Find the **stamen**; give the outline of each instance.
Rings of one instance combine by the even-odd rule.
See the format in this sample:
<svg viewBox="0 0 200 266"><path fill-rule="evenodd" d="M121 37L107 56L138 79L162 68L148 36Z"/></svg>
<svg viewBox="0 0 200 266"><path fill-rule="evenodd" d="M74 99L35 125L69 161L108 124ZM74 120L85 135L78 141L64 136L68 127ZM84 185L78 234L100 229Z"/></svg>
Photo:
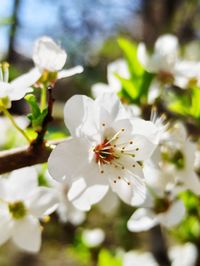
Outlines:
<svg viewBox="0 0 200 266"><path fill-rule="evenodd" d="M3 80L4 82L8 82L9 78L9 64L6 62L5 61L2 65L3 71L4 72L3 75Z"/></svg>

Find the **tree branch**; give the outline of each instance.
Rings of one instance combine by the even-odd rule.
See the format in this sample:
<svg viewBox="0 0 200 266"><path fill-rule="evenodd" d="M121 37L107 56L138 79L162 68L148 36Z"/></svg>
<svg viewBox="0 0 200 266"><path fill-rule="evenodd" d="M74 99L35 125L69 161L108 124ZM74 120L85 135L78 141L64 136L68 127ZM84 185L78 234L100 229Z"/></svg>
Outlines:
<svg viewBox="0 0 200 266"><path fill-rule="evenodd" d="M62 139L60 140L53 141L46 143L42 143L42 145L27 146L9 150L1 151L0 154L0 174L3 174L21 168L47 162L49 156L51 152L55 146L56 145L64 141L66 139Z"/></svg>

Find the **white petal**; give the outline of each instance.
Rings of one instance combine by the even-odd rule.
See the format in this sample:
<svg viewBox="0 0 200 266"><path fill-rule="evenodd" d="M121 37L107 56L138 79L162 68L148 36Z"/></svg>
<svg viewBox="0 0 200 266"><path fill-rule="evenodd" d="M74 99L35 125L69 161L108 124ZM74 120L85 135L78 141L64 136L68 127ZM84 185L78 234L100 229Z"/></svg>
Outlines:
<svg viewBox="0 0 200 266"><path fill-rule="evenodd" d="M146 187L144 182L143 175L141 168L137 163L134 163L135 167L134 166L132 173L131 171L121 170L123 171L116 170L116 173L113 173L113 177L110 181L110 185L112 189L124 202L133 206L136 206L141 204L144 202L146 194Z"/></svg>
<svg viewBox="0 0 200 266"><path fill-rule="evenodd" d="M13 223L10 216L8 212L5 211L7 210L2 210L1 208L0 213L0 245L4 244L11 236L12 234Z"/></svg>
<svg viewBox="0 0 200 266"><path fill-rule="evenodd" d="M98 185L94 185L89 187L76 198L72 201L73 205L78 209L84 211L88 211L90 210L92 205L97 203L104 197L107 192L109 188L109 186Z"/></svg>
<svg viewBox="0 0 200 266"><path fill-rule="evenodd" d="M116 93L120 91L122 86L120 80L114 75L116 74L120 75L120 77L127 79L131 76L130 75L129 71L128 66L125 60L121 59L119 59L115 61L109 64L108 63L107 72L107 77L109 86L113 89Z"/></svg>
<svg viewBox="0 0 200 266"><path fill-rule="evenodd" d="M67 56L66 52L57 45L51 38L44 36L36 41L34 47L33 56L33 60L35 64L38 68L42 70L46 70L54 72L54 71L58 71L63 68L67 58Z"/></svg>
<svg viewBox="0 0 200 266"><path fill-rule="evenodd" d="M104 240L105 238L105 234L103 230L99 228L94 228L96 229L88 230L84 230L82 236L82 240L86 246L91 247L96 247L100 245Z"/></svg>
<svg viewBox="0 0 200 266"><path fill-rule="evenodd" d="M78 74L82 73L84 69L83 68L83 67L79 65L77 66L76 66L72 68L65 70L59 71L57 77L57 79L61 79L72 76Z"/></svg>
<svg viewBox="0 0 200 266"><path fill-rule="evenodd" d="M186 173L189 175L186 177L185 177L184 181L186 188L191 190L191 191L197 195L200 195L200 182L199 178L195 172Z"/></svg>
<svg viewBox="0 0 200 266"><path fill-rule="evenodd" d="M97 105L101 106L101 109L105 109L109 117L107 117L107 121L111 123L112 121L112 124L114 120L118 120L127 119L128 114L127 113L116 94L116 93L112 92L107 92L103 93L96 98L95 103L97 103Z"/></svg>
<svg viewBox="0 0 200 266"><path fill-rule="evenodd" d="M19 200L26 199L38 185L37 174L37 173L34 167L26 167L14 171L11 173L7 181L7 190L8 194L7 196L7 200Z"/></svg>
<svg viewBox="0 0 200 266"><path fill-rule="evenodd" d="M145 45L144 43L139 43L137 53L138 58L140 62L144 67L147 71L152 72L151 66L150 63L150 58Z"/></svg>
<svg viewBox="0 0 200 266"><path fill-rule="evenodd" d="M98 118L98 109L94 101L90 98L86 96L80 95L76 95L72 97L66 102L64 109L64 121L72 136L76 136L77 137L86 135L87 136L91 136L96 134L100 125L98 123L99 119Z"/></svg>
<svg viewBox="0 0 200 266"><path fill-rule="evenodd" d="M147 209L141 208L137 210L136 210L129 220L127 226L129 230L133 232L137 232L146 231L150 229L156 225L158 223L155 214L151 211Z"/></svg>
<svg viewBox="0 0 200 266"><path fill-rule="evenodd" d="M133 135L132 139L130 140L134 143L126 145L126 147L124 150L124 155L127 153L133 154L135 162L136 161L143 161L149 159L156 147L156 145L154 144L144 136L140 135Z"/></svg>
<svg viewBox="0 0 200 266"><path fill-rule="evenodd" d="M138 118L136 118L131 120L133 127L133 134L145 136L148 140L155 144L158 144L160 133L159 127L158 129L155 124L150 121L146 121L142 119Z"/></svg>
<svg viewBox="0 0 200 266"><path fill-rule="evenodd" d="M189 243L187 243L183 245L171 247L169 254L170 258L172 261L172 266L194 266L196 262L198 256L198 252L197 248L194 244L187 242Z"/></svg>
<svg viewBox="0 0 200 266"><path fill-rule="evenodd" d="M10 95L12 94L13 88L10 84L2 81L0 81L0 98L8 97L11 101Z"/></svg>
<svg viewBox="0 0 200 266"><path fill-rule="evenodd" d="M99 96L103 93L105 93L111 91L112 89L109 85L102 83L97 83L93 85L92 86L91 91L94 98L100 97Z"/></svg>
<svg viewBox="0 0 200 266"><path fill-rule="evenodd" d="M178 224L184 218L185 214L185 207L182 201L178 200L172 204L167 212L159 214L158 217L159 222L165 226L168 227L174 226Z"/></svg>
<svg viewBox="0 0 200 266"><path fill-rule="evenodd" d="M20 248L26 251L33 252L38 252L40 248L41 244L41 229L39 221L35 218L30 216L28 216L23 219L23 220L16 221L13 230L13 234L12 239L15 244Z"/></svg>
<svg viewBox="0 0 200 266"><path fill-rule="evenodd" d="M10 82L12 83L10 83L15 89L16 87L16 93L24 88L28 88L32 86L37 82L41 75L41 73L38 68L33 68L33 69L28 72L29 73L24 74L17 78Z"/></svg>
<svg viewBox="0 0 200 266"><path fill-rule="evenodd" d="M48 160L48 169L51 176L59 181L61 181L65 179L63 178L68 178L71 180L76 177L80 177L79 174L89 163L89 149L86 142L85 143L84 139L79 138L75 139L71 138L58 145L52 152Z"/></svg>
<svg viewBox="0 0 200 266"><path fill-rule="evenodd" d="M58 205L58 195L55 189L44 187L38 187L31 196L29 204L29 210L31 214L37 217L43 217L43 216L51 214L53 212L54 212Z"/></svg>

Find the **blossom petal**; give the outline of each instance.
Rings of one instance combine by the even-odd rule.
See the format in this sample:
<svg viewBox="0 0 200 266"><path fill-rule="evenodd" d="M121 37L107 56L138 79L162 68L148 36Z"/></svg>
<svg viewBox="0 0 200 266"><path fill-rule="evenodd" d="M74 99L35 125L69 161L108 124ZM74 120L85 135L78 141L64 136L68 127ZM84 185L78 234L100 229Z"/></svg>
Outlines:
<svg viewBox="0 0 200 266"><path fill-rule="evenodd" d="M64 70L58 72L57 79L61 79L72 76L78 74L82 73L83 71L84 70L82 66L78 65L79 66L76 66L72 68Z"/></svg>
<svg viewBox="0 0 200 266"><path fill-rule="evenodd" d="M150 63L150 58L145 45L144 43L139 43L137 51L137 55L140 62L145 68L147 71L152 72L152 71L151 67L149 63Z"/></svg>
<svg viewBox="0 0 200 266"><path fill-rule="evenodd" d="M41 229L39 221L35 218L31 216L28 216L23 219L15 222L12 239L15 244L20 248L26 251L33 252L38 252L40 248L41 244Z"/></svg>
<svg viewBox="0 0 200 266"><path fill-rule="evenodd" d="M5 210L1 210L0 215L0 245L4 244L7 240L11 237L12 233L13 224L11 219L9 215Z"/></svg>
<svg viewBox="0 0 200 266"><path fill-rule="evenodd" d="M98 122L99 121L98 116L98 109L93 100L90 98L86 96L80 95L76 95L72 97L66 102L64 109L64 121L72 136L80 137L81 136L91 136L96 135L99 127Z"/></svg>
<svg viewBox="0 0 200 266"><path fill-rule="evenodd" d="M72 201L73 205L78 209L84 211L89 211L91 208L91 206L99 202L106 194L109 188L109 186L99 185L92 185L94 186L90 186L84 191L76 198Z"/></svg>
<svg viewBox="0 0 200 266"><path fill-rule="evenodd" d="M182 220L185 215L185 207L182 201L181 200L177 200L172 204L167 212L159 214L158 217L158 221L159 219L160 223L167 227L169 227L177 225Z"/></svg>
<svg viewBox="0 0 200 266"><path fill-rule="evenodd" d="M110 185L112 189L124 202L133 206L136 206L141 204L144 202L146 194L146 187L144 182L143 175L141 168L136 162L134 165L134 172L123 170L122 171L116 170L116 174L113 175L113 178L110 179Z"/></svg>
<svg viewBox="0 0 200 266"><path fill-rule="evenodd" d="M126 61L122 59L119 59L115 61L109 64L108 63L107 72L107 77L109 86L116 92L116 93L120 91L122 86L120 80L114 75L116 74L120 75L120 77L127 79L130 77L130 73Z"/></svg>
<svg viewBox="0 0 200 266"><path fill-rule="evenodd" d="M195 172L194 172L187 173L190 175L184 179L184 184L185 184L187 189L189 189L194 193L197 195L200 195L200 182L199 178Z"/></svg>
<svg viewBox="0 0 200 266"><path fill-rule="evenodd" d="M53 72L58 71L63 68L67 58L67 56L66 52L62 49L50 38L46 36L44 36L36 41L34 47L33 56L33 60L35 64L39 69L44 70L52 71Z"/></svg>
<svg viewBox="0 0 200 266"><path fill-rule="evenodd" d="M41 73L38 68L33 68L33 69L28 72L29 73L24 74L17 78L12 81L11 82L10 84L16 89L15 91L16 93L23 89L24 88L28 88L32 86L37 82L41 75Z"/></svg>
<svg viewBox="0 0 200 266"><path fill-rule="evenodd" d="M89 150L88 145L83 138L71 138L58 145L52 152L48 160L48 169L51 176L59 181L61 181L65 178L69 178L71 180L76 177L78 177L79 172L85 167L88 165L89 161L88 150Z"/></svg>
<svg viewBox="0 0 200 266"><path fill-rule="evenodd" d="M27 198L38 185L37 174L37 173L34 167L26 167L14 171L10 174L9 178L6 183L7 183L7 200L21 200Z"/></svg>
<svg viewBox="0 0 200 266"><path fill-rule="evenodd" d="M125 109L121 103L115 92L110 91L112 92L105 92L100 95L96 98L95 103L101 107L101 110L106 110L107 116L108 116L107 118L105 117L102 119L107 119L107 123L113 123L114 120L117 120L126 119L128 115ZM104 122L106 122L105 120Z"/></svg>
<svg viewBox="0 0 200 266"><path fill-rule="evenodd" d="M38 187L31 196L29 204L29 210L31 214L37 217L42 217L46 215L48 215L55 211L55 210L58 206L58 196L56 190L51 188L43 187Z"/></svg>
<svg viewBox="0 0 200 266"><path fill-rule="evenodd" d="M155 125L155 124L150 121L148 121L138 118L136 118L131 120L133 128L133 134L145 136L148 140L155 144L158 144L159 140L159 137L160 131Z"/></svg>
<svg viewBox="0 0 200 266"><path fill-rule="evenodd" d="M127 226L130 231L135 232L147 231L148 230L155 226L158 222L154 213L150 210L143 208L139 208L141 209L137 209L128 221Z"/></svg>
<svg viewBox="0 0 200 266"><path fill-rule="evenodd" d="M112 88L108 85L104 83L97 83L91 86L93 87L91 89L93 97L95 98L99 97L102 93L105 93L111 91Z"/></svg>

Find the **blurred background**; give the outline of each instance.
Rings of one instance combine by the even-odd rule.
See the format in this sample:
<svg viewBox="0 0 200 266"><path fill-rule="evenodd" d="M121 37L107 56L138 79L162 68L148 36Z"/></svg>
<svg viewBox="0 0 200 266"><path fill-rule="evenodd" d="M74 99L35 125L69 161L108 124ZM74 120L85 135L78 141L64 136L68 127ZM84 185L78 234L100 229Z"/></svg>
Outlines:
<svg viewBox="0 0 200 266"><path fill-rule="evenodd" d="M91 85L97 82L106 82L106 69L109 62L121 57L122 53L117 43L117 38L121 36L137 41L145 41L151 48L158 35L171 32L177 35L181 43L200 39L200 0L194 0L72 0L42 0L0 0L0 60L11 62L11 79L28 70L34 65L31 58L34 41L40 36L47 35L53 38L65 48L68 54L67 69L81 63L84 67L84 72L80 75L57 82L54 96L58 103L67 100L71 95L79 93L84 94L89 94ZM97 259L99 252L99 248L90 249L80 241L82 231L85 226L90 228L103 227L107 236L104 244L104 256L109 257L110 264L103 263L98 266L121 266L117 259L112 258L112 254L105 252L120 245L129 250L135 247L144 247L144 243L149 243L153 240L145 234L135 235L127 231L126 222L132 213L132 208L122 205L118 214L114 216L115 224L112 216L108 217L94 209L88 216L86 223L76 229L72 224L58 224L57 217L52 217L53 221L45 226L44 239L42 250L39 255L30 255L19 252L9 244L0 248L0 266L20 265L33 266L72 266L97 265ZM14 105L13 111L19 114L24 113L24 106L19 103Z"/></svg>
<svg viewBox="0 0 200 266"><path fill-rule="evenodd" d="M115 59L120 57L121 53L116 40L118 36L124 36L137 41L145 41L151 46L159 35L166 32L171 32L176 34L183 43L200 37L200 33L198 27L200 18L199 5L199 0L122 0L83 0L60 0L56 1L50 0L1 0L0 11L0 56L1 60L7 60L15 66L14 76L20 72L28 69L33 65L31 59L33 43L39 37L43 35L47 35L52 37L65 48L68 54L67 67L71 67L78 64L82 64L85 69L84 74L60 82L56 85L61 88L57 91L57 99L66 99L74 93L87 93L92 84L98 81L102 82L106 81L106 67L108 63Z"/></svg>

